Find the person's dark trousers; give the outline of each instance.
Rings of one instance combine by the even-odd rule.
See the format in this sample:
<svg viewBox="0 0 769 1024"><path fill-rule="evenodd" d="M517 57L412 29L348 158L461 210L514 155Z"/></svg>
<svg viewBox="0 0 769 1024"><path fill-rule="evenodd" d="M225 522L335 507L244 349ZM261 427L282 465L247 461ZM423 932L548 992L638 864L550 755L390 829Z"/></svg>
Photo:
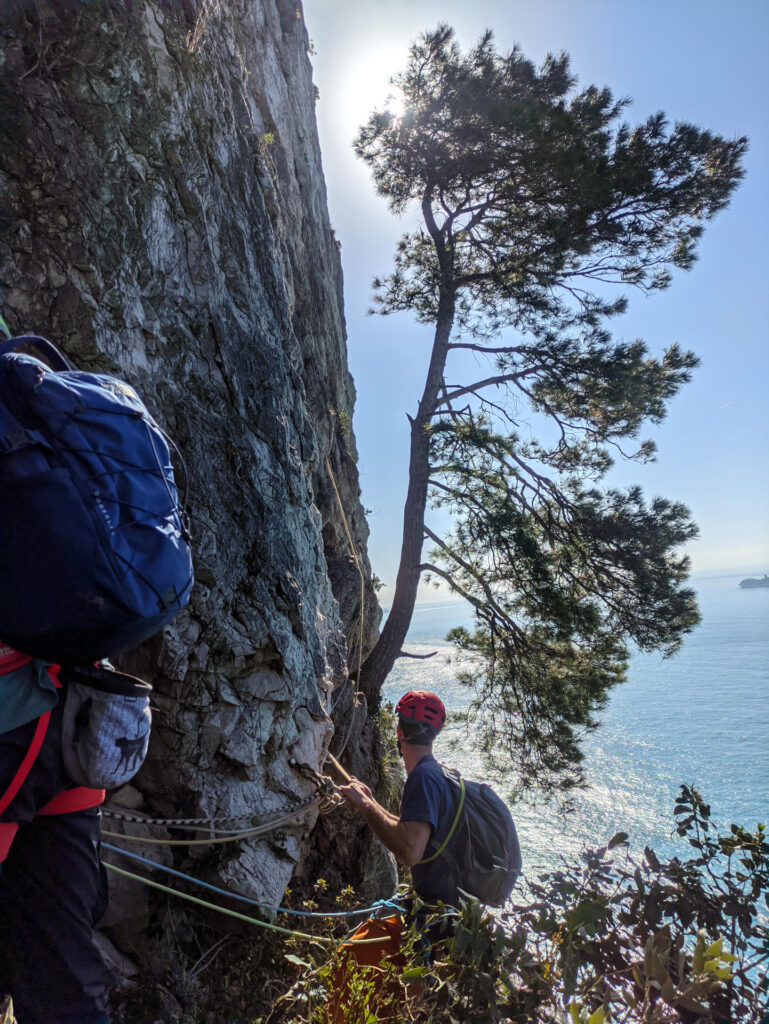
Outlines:
<svg viewBox="0 0 769 1024"><path fill-rule="evenodd" d="M431 964L435 954L435 947L452 936L456 922L456 910L452 907L445 907L441 909L436 905L426 904L408 897L399 901L404 907L404 917L407 927L414 925L419 935L419 946L425 957L427 964Z"/></svg>
<svg viewBox="0 0 769 1024"><path fill-rule="evenodd" d="M113 979L92 939L92 929L107 907L107 876L99 857L101 815L97 807L61 815L32 816L68 784L60 758L60 707L53 712L46 741L25 783L1 820L20 823L5 861L0 866L0 994L12 995L19 1024L108 1024L107 999ZM0 792L9 783L30 740L34 722L0 736Z"/></svg>

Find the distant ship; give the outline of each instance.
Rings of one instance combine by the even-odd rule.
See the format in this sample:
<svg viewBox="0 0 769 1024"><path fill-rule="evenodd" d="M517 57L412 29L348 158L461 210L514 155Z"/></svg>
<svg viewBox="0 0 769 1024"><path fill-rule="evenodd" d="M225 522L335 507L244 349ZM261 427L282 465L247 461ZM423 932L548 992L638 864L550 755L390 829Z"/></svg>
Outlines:
<svg viewBox="0 0 769 1024"><path fill-rule="evenodd" d="M741 589L769 587L769 575L764 575L763 579L755 578L749 578L742 580L739 585Z"/></svg>

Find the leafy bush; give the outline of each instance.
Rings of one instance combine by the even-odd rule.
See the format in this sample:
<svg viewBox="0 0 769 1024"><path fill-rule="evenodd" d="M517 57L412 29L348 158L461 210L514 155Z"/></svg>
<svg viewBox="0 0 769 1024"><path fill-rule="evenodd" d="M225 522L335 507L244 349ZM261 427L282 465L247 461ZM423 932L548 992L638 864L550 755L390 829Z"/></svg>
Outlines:
<svg viewBox="0 0 769 1024"><path fill-rule="evenodd" d="M350 991L345 1017L346 1024L379 1024L385 1022L432 1024L605 1024L759 1024L766 993L766 916L760 901L767 901L769 846L763 824L754 833L734 824L727 835L714 834L709 808L697 791L684 785L674 811L677 833L693 850L692 858L661 860L648 846L638 861L629 855L626 833L618 833L607 846L583 852L580 862L544 876L528 886L527 899L494 916L468 898L453 923L452 936L433 949L429 966L413 930L404 946L405 965L362 968L347 963L339 951L319 960L309 945L291 960L300 968L294 987L276 1005L267 1020L273 1024L334 1024L327 1005L328 994L343 974Z"/></svg>

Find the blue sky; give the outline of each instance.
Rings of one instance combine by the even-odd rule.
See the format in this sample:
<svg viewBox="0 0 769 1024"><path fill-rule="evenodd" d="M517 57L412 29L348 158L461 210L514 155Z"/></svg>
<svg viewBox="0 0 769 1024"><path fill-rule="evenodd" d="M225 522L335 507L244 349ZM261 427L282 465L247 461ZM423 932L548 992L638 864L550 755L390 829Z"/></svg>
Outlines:
<svg viewBox="0 0 769 1024"><path fill-rule="evenodd" d="M367 317L373 275L388 272L396 240L410 222L394 218L373 191L368 171L352 152L351 141L359 125L392 89L387 80L403 66L410 41L442 20L454 26L463 48L473 43L487 26L494 30L499 50L518 44L538 64L548 52L569 51L580 84L608 85L616 95L633 99L626 118L637 122L661 108L672 121L687 120L730 137L748 135L747 175L729 208L707 226L697 265L687 274L677 273L669 291L646 299L630 292L630 311L614 325L617 336L644 339L655 354L676 342L695 350L703 361L692 382L674 401L662 426L646 433L659 443L656 464L617 466L610 481L622 485L639 482L647 492L685 501L700 527L701 537L689 547L695 572L769 571L769 328L767 324L769 254L769 4L763 0L666 0L475 0L305 0L305 16L315 52L311 58L320 95L317 112L332 223L342 246L349 356L358 394L354 424L358 442L364 505L371 509L369 550L374 570L387 585L395 582L407 475L408 426L405 413L415 410L428 360L431 333L407 316ZM423 590L423 600L435 600L436 594Z"/></svg>

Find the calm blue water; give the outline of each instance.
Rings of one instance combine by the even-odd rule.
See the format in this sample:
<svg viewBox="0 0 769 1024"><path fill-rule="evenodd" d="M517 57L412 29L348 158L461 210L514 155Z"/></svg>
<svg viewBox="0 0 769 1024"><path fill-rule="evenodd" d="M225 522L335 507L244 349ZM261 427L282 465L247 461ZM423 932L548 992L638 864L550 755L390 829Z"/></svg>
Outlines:
<svg viewBox="0 0 769 1024"><path fill-rule="evenodd" d="M586 778L590 787L576 794L574 811L569 814L533 795L513 809L524 855L524 868L529 877L555 866L561 853L570 860L585 845L599 845L621 830L630 834L631 851L640 852L647 843L663 854L686 853L680 839L671 835L673 804L681 782L694 785L711 805L715 822L726 828L733 822L752 827L769 820L769 589L740 590L740 576L695 580L703 619L676 657L667 660L655 655L637 655L631 660L628 682L616 688L602 716L602 726L584 740ZM406 647L414 653L440 652L431 661L400 660L391 674L383 696L394 703L407 688L424 688L439 692L449 710L462 708L468 695L456 682L457 660L443 638L451 626L472 624L470 610L463 602L417 606ZM459 750L449 750L448 736L440 736L435 754L472 778L483 778L483 769L469 739L465 737Z"/></svg>

